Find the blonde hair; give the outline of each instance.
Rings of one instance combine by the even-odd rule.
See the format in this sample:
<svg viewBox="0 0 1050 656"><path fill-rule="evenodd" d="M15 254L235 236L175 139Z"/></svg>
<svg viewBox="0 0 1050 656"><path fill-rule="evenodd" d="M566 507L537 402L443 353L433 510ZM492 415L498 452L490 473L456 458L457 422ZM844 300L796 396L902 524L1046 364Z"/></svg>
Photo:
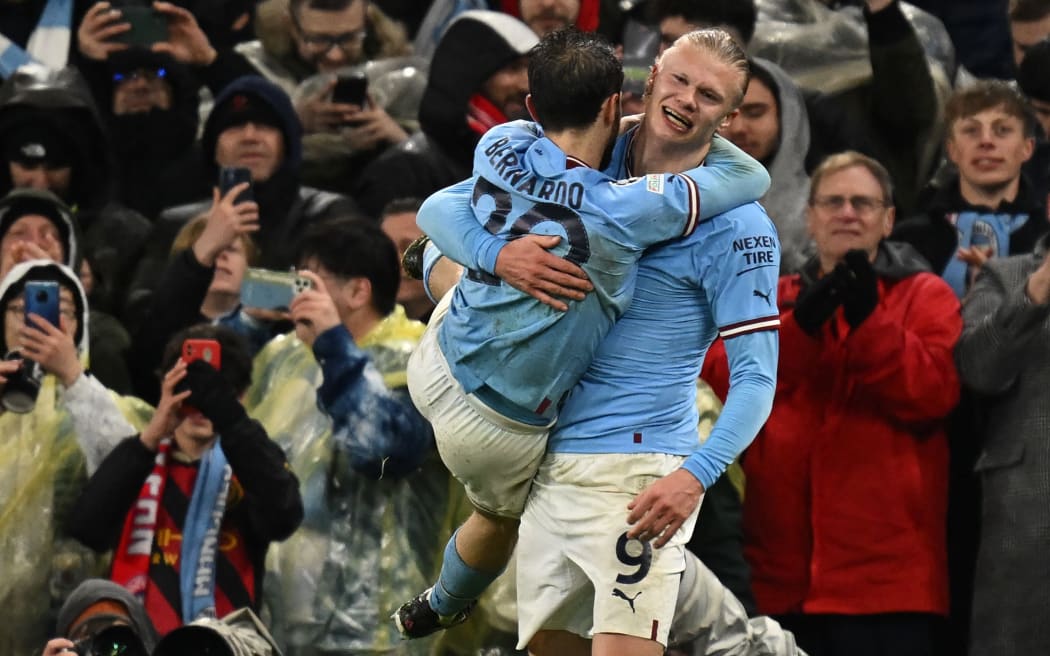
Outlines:
<svg viewBox="0 0 1050 656"><path fill-rule="evenodd" d="M188 222L178 231L171 247L170 256L173 257L182 252L191 248L200 237L205 229L207 219L207 215L199 215ZM249 266L254 265L258 259L259 251L253 240L246 235L241 237L241 241L244 246L245 256Z"/></svg>
<svg viewBox="0 0 1050 656"><path fill-rule="evenodd" d="M737 70L742 76L741 83L737 96L732 104L734 110L741 103L748 87L750 79L750 65L746 54L739 44L726 30L719 28L705 28L686 33L677 39L672 46L688 45L696 49L710 54L720 61ZM662 56L656 60L657 66Z"/></svg>

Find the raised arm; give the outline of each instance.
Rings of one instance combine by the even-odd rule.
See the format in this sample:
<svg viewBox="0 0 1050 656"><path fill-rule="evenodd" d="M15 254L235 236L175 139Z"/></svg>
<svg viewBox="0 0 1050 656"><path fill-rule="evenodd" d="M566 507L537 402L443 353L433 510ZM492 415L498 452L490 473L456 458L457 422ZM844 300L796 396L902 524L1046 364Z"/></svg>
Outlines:
<svg viewBox="0 0 1050 656"><path fill-rule="evenodd" d="M494 273L496 259L500 251L508 242L488 232L475 216L471 203L475 181L472 177L434 193L424 201L417 214L417 224L430 238L443 255L469 269Z"/></svg>
<svg viewBox="0 0 1050 656"><path fill-rule="evenodd" d="M1030 351L1033 340L1045 338L1045 327L1050 308L1050 257L1030 276L1019 275L1015 267L1020 267L1021 260L1013 258L994 262L982 268L963 305L964 328L955 353L961 379L967 386L986 394L1000 394L1008 390L1028 364L1026 356Z"/></svg>

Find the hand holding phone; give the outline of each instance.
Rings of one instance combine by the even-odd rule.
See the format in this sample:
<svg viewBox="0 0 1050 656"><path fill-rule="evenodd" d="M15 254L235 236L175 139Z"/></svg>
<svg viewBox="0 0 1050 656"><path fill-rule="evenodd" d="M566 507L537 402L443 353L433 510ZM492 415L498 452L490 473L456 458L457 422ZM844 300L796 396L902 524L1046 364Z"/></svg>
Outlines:
<svg viewBox="0 0 1050 656"><path fill-rule="evenodd" d="M304 292L295 298L290 308L291 312L291 317L295 324L296 335L306 344L311 347L318 336L330 329L340 325L342 321L337 308L322 279L315 272L304 270L299 273L310 280L313 288Z"/></svg>
<svg viewBox="0 0 1050 656"><path fill-rule="evenodd" d="M29 314L35 314L45 319L54 327L60 328L59 286L57 282L51 281L37 281L31 280L26 282L24 290L25 324L43 329L29 319Z"/></svg>
<svg viewBox="0 0 1050 656"><path fill-rule="evenodd" d="M201 360L208 364L217 371L221 369L221 345L217 340L211 339L187 339L183 341L182 350L182 359L187 365L193 361Z"/></svg>
<svg viewBox="0 0 1050 656"><path fill-rule="evenodd" d="M186 363L186 377L175 386L175 391L190 390L190 395L187 400L205 417L212 422L213 429L218 433L223 433L247 416L243 407L238 399L238 393L244 390L235 390L232 384L221 373L221 354L219 341L212 339L188 339L183 342L183 359ZM183 408L189 407L184 403Z"/></svg>
<svg viewBox="0 0 1050 656"><path fill-rule="evenodd" d="M187 339L183 341L181 352L181 360L188 366L191 362L201 361L205 362L217 371L221 368L221 347L218 341L213 339ZM184 401L178 411L179 416L187 416L201 411ZM185 391L186 382L182 381L181 387L176 386L176 391Z"/></svg>
<svg viewBox="0 0 1050 656"><path fill-rule="evenodd" d="M153 44L168 40L168 22L164 15L156 11L150 6L123 6L118 8L121 20L130 25L130 29L116 35L111 39L115 42L131 46L149 49Z"/></svg>
<svg viewBox="0 0 1050 656"><path fill-rule="evenodd" d="M294 298L305 290L312 288L312 284L309 279L293 272L284 272L255 268L249 268L244 276L241 289L241 304L246 307L273 310L288 310Z"/></svg>
<svg viewBox="0 0 1050 656"><path fill-rule="evenodd" d="M235 200L235 204L253 201L255 200L253 191L251 187L252 177L250 169L243 167L224 166L220 168L218 185L221 197L225 197L232 188L243 183L247 183L249 187L238 194Z"/></svg>
<svg viewBox="0 0 1050 656"><path fill-rule="evenodd" d="M346 104L355 105L362 109L367 107L367 98L368 80L364 73L358 72L356 73L339 75L332 93L332 102L338 104Z"/></svg>

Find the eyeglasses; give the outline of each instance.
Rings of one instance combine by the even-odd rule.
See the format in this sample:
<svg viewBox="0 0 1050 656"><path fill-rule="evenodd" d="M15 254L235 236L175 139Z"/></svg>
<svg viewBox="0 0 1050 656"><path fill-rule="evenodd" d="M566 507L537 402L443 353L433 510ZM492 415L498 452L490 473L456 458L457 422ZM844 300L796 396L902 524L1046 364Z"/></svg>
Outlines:
<svg viewBox="0 0 1050 656"><path fill-rule="evenodd" d="M141 69L125 73L114 73L112 77L114 83L118 84L127 81L139 80L140 79L150 82L160 79L165 79L167 75L166 69L162 67L155 69Z"/></svg>
<svg viewBox="0 0 1050 656"><path fill-rule="evenodd" d="M302 41L308 49L317 54L326 53L334 47L340 48L344 53L352 54L361 48L368 34L367 27L357 30L334 35L309 32L305 31L294 11L291 11L291 20Z"/></svg>
<svg viewBox="0 0 1050 656"><path fill-rule="evenodd" d="M848 202L858 214L870 214L887 205L882 199L868 196L856 195L847 197L841 195L819 196L813 200L812 204L820 209L828 211L840 211L845 207Z"/></svg>
<svg viewBox="0 0 1050 656"><path fill-rule="evenodd" d="M21 303L11 303L6 308L6 313L8 313L20 317L25 315L25 305ZM66 308L60 308L59 315L69 320L76 320L77 316L74 309Z"/></svg>

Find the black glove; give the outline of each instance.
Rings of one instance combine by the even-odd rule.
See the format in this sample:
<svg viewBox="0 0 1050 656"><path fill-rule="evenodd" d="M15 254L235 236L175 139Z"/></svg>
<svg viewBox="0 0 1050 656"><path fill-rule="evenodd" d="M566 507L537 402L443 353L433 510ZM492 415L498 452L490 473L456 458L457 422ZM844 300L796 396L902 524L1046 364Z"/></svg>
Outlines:
<svg viewBox="0 0 1050 656"><path fill-rule="evenodd" d="M246 413L232 387L218 371L202 360L196 360L187 365L187 376L176 385L176 393L189 389L191 393L185 402L200 411L211 422L216 432L221 433L245 417Z"/></svg>
<svg viewBox="0 0 1050 656"><path fill-rule="evenodd" d="M818 333L822 325L834 314L836 310L843 302L850 275L848 270L844 264L840 263L831 273L825 275L802 291L796 301L793 316L800 327L807 333L814 337Z"/></svg>
<svg viewBox="0 0 1050 656"><path fill-rule="evenodd" d="M877 276L866 252L861 250L849 250L845 256L845 264L849 272L849 279L843 307L845 317L850 326L856 328L873 312L877 305L879 298L878 293Z"/></svg>
<svg viewBox="0 0 1050 656"><path fill-rule="evenodd" d="M428 236L423 235L414 240L406 249L401 258L402 267L410 278L421 280L423 279L423 258L425 249L430 240Z"/></svg>

